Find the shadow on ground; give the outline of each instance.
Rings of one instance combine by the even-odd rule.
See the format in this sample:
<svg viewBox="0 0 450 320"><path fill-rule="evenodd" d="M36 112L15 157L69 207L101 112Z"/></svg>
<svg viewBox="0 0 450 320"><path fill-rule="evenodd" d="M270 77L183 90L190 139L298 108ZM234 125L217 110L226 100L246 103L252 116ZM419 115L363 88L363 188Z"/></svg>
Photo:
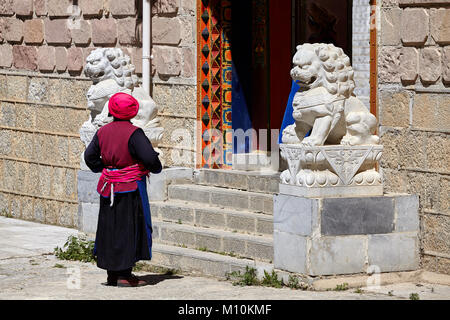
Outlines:
<svg viewBox="0 0 450 320"><path fill-rule="evenodd" d="M155 285L165 280L180 279L185 278L182 276L177 275L159 274L151 274L147 275L140 275L138 279L143 280L147 282L147 285Z"/></svg>

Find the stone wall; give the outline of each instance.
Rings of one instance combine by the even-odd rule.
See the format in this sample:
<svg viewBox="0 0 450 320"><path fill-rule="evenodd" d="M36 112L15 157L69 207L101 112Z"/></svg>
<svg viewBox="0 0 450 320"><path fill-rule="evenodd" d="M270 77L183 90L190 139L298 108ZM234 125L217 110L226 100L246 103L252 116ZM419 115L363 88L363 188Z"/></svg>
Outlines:
<svg viewBox="0 0 450 320"><path fill-rule="evenodd" d="M420 195L420 202L422 267L432 271L450 274L450 208L449 204L450 192L450 137L450 0L383 0L381 4L381 29L379 35L378 58L378 89L379 130L385 150L381 164L387 191L404 192Z"/></svg>
<svg viewBox="0 0 450 320"><path fill-rule="evenodd" d="M165 128L163 139L159 146L164 154L165 166L174 166L195 167L195 153L197 100L196 73L196 0L159 0L153 7L152 27L153 61L153 92L152 97L160 108L161 125Z"/></svg>
<svg viewBox="0 0 450 320"><path fill-rule="evenodd" d="M141 14L140 1L106 0L1 0L0 5L0 214L52 224L77 227L77 175L84 146L79 137L79 130L83 122L88 119L86 93L91 83L83 74L85 59L92 50L99 47L119 47L129 54L139 77L142 73ZM195 1L177 0L152 0L153 23L154 75L153 98L161 106L161 124L167 129L161 147L164 153L166 165L171 165L172 148L182 159L186 149L193 168L193 151L196 102L195 97ZM175 128L186 128L193 134L189 145L180 142L186 136L171 138ZM79 9L72 7L76 3Z"/></svg>

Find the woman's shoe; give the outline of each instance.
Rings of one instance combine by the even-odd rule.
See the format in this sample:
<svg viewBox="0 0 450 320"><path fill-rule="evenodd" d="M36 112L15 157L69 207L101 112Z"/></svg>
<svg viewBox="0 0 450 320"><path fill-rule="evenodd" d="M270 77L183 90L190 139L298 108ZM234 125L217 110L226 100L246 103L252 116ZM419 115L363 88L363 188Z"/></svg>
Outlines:
<svg viewBox="0 0 450 320"><path fill-rule="evenodd" d="M147 282L143 280L140 280L137 276L133 275L129 276L131 277L118 277L117 282L117 286L120 287L138 287L147 285Z"/></svg>

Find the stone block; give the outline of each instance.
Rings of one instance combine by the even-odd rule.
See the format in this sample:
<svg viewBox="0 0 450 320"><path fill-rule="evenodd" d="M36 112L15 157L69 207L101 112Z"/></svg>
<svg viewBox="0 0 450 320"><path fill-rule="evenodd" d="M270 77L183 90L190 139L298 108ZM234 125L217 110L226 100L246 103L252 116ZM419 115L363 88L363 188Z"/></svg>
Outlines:
<svg viewBox="0 0 450 320"><path fill-rule="evenodd" d="M442 76L443 82L447 84L450 83L450 46L445 46L447 47L443 47L442 52L443 52L442 59Z"/></svg>
<svg viewBox="0 0 450 320"><path fill-rule="evenodd" d="M378 79L380 83L400 83L400 74L399 70L400 66L400 49L396 47L381 47L379 54L378 61Z"/></svg>
<svg viewBox="0 0 450 320"><path fill-rule="evenodd" d="M165 14L169 13L172 14L176 14L179 8L180 4L180 0L159 0L157 3L157 7L158 13L162 13Z"/></svg>
<svg viewBox="0 0 450 320"><path fill-rule="evenodd" d="M0 2L0 15L3 15L10 16L14 15L14 0L4 0Z"/></svg>
<svg viewBox="0 0 450 320"><path fill-rule="evenodd" d="M56 47L55 50L55 63L56 69L58 72L62 72L66 71L68 62L67 53L67 49L63 47Z"/></svg>
<svg viewBox="0 0 450 320"><path fill-rule="evenodd" d="M444 130L450 130L450 98L445 95L441 95L424 93L422 94L416 94L414 100L412 126L418 128L435 129L439 131Z"/></svg>
<svg viewBox="0 0 450 320"><path fill-rule="evenodd" d="M18 43L22 42L23 38L23 23L21 20L13 18L5 18L3 21L2 26L4 29L2 33L5 40L12 43Z"/></svg>
<svg viewBox="0 0 450 320"><path fill-rule="evenodd" d="M231 213L227 215L227 221L226 225L229 229L234 231L235 230L245 232L249 232L254 233L256 228L256 222L254 217L240 215L236 214L231 214Z"/></svg>
<svg viewBox="0 0 450 320"><path fill-rule="evenodd" d="M441 55L440 51L436 48L423 48L421 51L419 69L419 73L422 83L427 84L435 83L441 75Z"/></svg>
<svg viewBox="0 0 450 320"><path fill-rule="evenodd" d="M429 14L426 9L418 8L407 8L403 10L401 18L401 35L403 44L408 45L417 45L415 46L423 45L426 41L428 37L429 31Z"/></svg>
<svg viewBox="0 0 450 320"><path fill-rule="evenodd" d="M16 15L21 16L31 16L33 13L33 0L14 0L14 7Z"/></svg>
<svg viewBox="0 0 450 320"><path fill-rule="evenodd" d="M99 203L99 196L96 190L99 178L102 173L95 173L88 171L79 170L77 174L77 182L78 198L79 202L90 203Z"/></svg>
<svg viewBox="0 0 450 320"><path fill-rule="evenodd" d="M67 59L68 61L67 68L69 72L73 72L80 73L83 68L84 63L83 56L83 52L81 48L72 47L67 50Z"/></svg>
<svg viewBox="0 0 450 320"><path fill-rule="evenodd" d="M221 186L221 181L223 181L223 186L234 189L248 190L248 186L249 182L247 177L245 175L235 174L230 174L223 172L218 172L217 175L213 175L210 171L206 176L208 180L207 181L213 185L217 186ZM175 89L175 94L180 94L186 102L190 100L189 96L191 92L187 89L186 90L178 89L180 90ZM174 103L178 103L177 98L175 98L176 102Z"/></svg>
<svg viewBox="0 0 450 320"><path fill-rule="evenodd" d="M47 15L47 13L46 0L34 0L34 10L37 16L43 16Z"/></svg>
<svg viewBox="0 0 450 320"><path fill-rule="evenodd" d="M274 252L273 245L268 243L262 242L252 241L248 241L247 244L247 253L246 251L247 256L248 256L252 258L256 258L267 261L273 261L274 257Z"/></svg>
<svg viewBox="0 0 450 320"><path fill-rule="evenodd" d="M280 194L274 196L274 211L273 222L275 231L291 233L295 235L308 236L313 233L314 229L318 227L319 211L319 200Z"/></svg>
<svg viewBox="0 0 450 320"><path fill-rule="evenodd" d="M445 45L450 44L450 8L440 8L438 9L432 8L430 13L431 13L430 21L431 31L431 36L437 43L441 45Z"/></svg>
<svg viewBox="0 0 450 320"><path fill-rule="evenodd" d="M80 45L87 45L90 43L92 36L92 32L90 22L85 20L80 20L79 23L79 28L75 28L71 29L72 38L75 44Z"/></svg>
<svg viewBox="0 0 450 320"><path fill-rule="evenodd" d="M165 242L171 243L172 244L185 245L190 247L194 247L196 246L195 233L182 230L177 230L170 228L168 228L161 226L159 232L160 230L160 239Z"/></svg>
<svg viewBox="0 0 450 320"><path fill-rule="evenodd" d="M16 112L16 108L14 104L12 103L8 103L2 102L0 105L1 110L0 117L0 124L4 126L10 127L14 127L16 124L16 117L17 119Z"/></svg>
<svg viewBox="0 0 450 320"><path fill-rule="evenodd" d="M438 253L444 255L450 255L450 248L448 240L450 236L450 216L444 215L425 214L422 219L423 219L422 244L425 252L433 252Z"/></svg>
<svg viewBox="0 0 450 320"><path fill-rule="evenodd" d="M273 214L273 197L268 195L263 195L253 194L249 196L249 208L251 211L260 212L267 214Z"/></svg>
<svg viewBox="0 0 450 320"><path fill-rule="evenodd" d="M395 222L395 232L403 232L414 231L419 232L419 200L417 195L399 195L394 198L395 204L395 211L396 215Z"/></svg>
<svg viewBox="0 0 450 320"><path fill-rule="evenodd" d="M448 160L450 156L450 139L448 135L444 134L435 133L427 135L426 144L426 167L433 171L450 172L450 163Z"/></svg>
<svg viewBox="0 0 450 320"><path fill-rule="evenodd" d="M324 237L312 240L309 259L309 275L327 275L361 273L364 269L366 258L367 237L363 236L349 236L345 237Z"/></svg>
<svg viewBox="0 0 450 320"><path fill-rule="evenodd" d="M12 141L11 131L2 129L1 131L0 129L0 154L3 155L8 155L11 153L11 149ZM1 169L3 170L3 166ZM3 174L3 172L0 173L1 174Z"/></svg>
<svg viewBox="0 0 450 320"><path fill-rule="evenodd" d="M101 17L103 13L104 9L104 1L81 0L80 0L79 4L82 12L83 16L87 16L92 17L92 16Z"/></svg>
<svg viewBox="0 0 450 320"><path fill-rule="evenodd" d="M135 66L135 73L138 74L142 74L142 48L133 48L132 50L132 54L131 56L133 65ZM153 63L153 59L152 61L152 75L154 75L155 69Z"/></svg>
<svg viewBox="0 0 450 320"><path fill-rule="evenodd" d="M125 19L121 19L117 20L118 26L118 34L119 42L120 44L129 45L140 45L141 40L140 42L139 35L143 33L142 32L138 32L137 28L136 19L134 18L123 18ZM141 28L142 26L143 25L138 26Z"/></svg>
<svg viewBox="0 0 450 320"><path fill-rule="evenodd" d="M8 44L4 44L0 45L0 57L1 55L0 63L0 67L5 68L10 68L12 65L13 61L12 46Z"/></svg>
<svg viewBox="0 0 450 320"><path fill-rule="evenodd" d="M274 256L273 263L275 268L303 274L307 274L307 262L308 242L307 238L286 232L282 232L275 230L274 233Z"/></svg>
<svg viewBox="0 0 450 320"><path fill-rule="evenodd" d="M83 202L78 205L78 222L79 230L86 233L96 233L97 229L99 209L99 203L83 203Z"/></svg>
<svg viewBox="0 0 450 320"><path fill-rule="evenodd" d="M406 91L397 92L381 91L379 97L379 102L380 125L386 126L397 127L409 127L409 113L410 97L408 92ZM415 50L414 48L411 49Z"/></svg>
<svg viewBox="0 0 450 320"><path fill-rule="evenodd" d="M136 11L135 3L136 2L132 1L114 0L110 0L110 12L111 12L113 16L131 16L135 15Z"/></svg>
<svg viewBox="0 0 450 320"><path fill-rule="evenodd" d="M16 106L16 110L17 122L20 123L22 128L33 129L34 129L35 125L36 113L36 107L32 105L28 104L21 104L17 103ZM33 139L32 140L32 135L31 133L29 134L25 132L20 133L23 134L27 134L28 138L30 139L29 143L32 143ZM28 158L25 152L25 156L19 158ZM31 150L29 154L31 155ZM16 133L19 134L19 132ZM26 148L21 148L24 149Z"/></svg>
<svg viewBox="0 0 450 320"><path fill-rule="evenodd" d="M321 234L332 236L342 235L358 235L386 233L392 232L394 227L394 202L392 198L388 197L360 197L356 198L326 198L322 200L323 202L321 216Z"/></svg>
<svg viewBox="0 0 450 320"><path fill-rule="evenodd" d="M55 68L55 48L53 47L47 46L43 46L38 48L38 67L40 71L47 72L52 72Z"/></svg>
<svg viewBox="0 0 450 320"><path fill-rule="evenodd" d="M200 225L202 226L223 228L226 224L226 218L224 214L218 212L212 208L208 209L195 209L195 223Z"/></svg>
<svg viewBox="0 0 450 320"><path fill-rule="evenodd" d="M387 9L381 9L381 21L382 25L381 32L381 43L384 45L400 45L401 42L400 27L402 12L401 8L391 8Z"/></svg>
<svg viewBox="0 0 450 320"><path fill-rule="evenodd" d="M45 23L45 39L48 44L65 45L70 44L72 39L70 31L68 27L67 20L65 19L58 19L52 20L46 19L44 25Z"/></svg>
<svg viewBox="0 0 450 320"><path fill-rule="evenodd" d="M25 46L15 45L17 46L13 46L13 51L14 67L18 69L35 70L37 70L37 51L36 47Z"/></svg>
<svg viewBox="0 0 450 320"><path fill-rule="evenodd" d="M256 232L260 234L273 234L274 230L273 224L273 220L271 219L267 219L257 218L256 227Z"/></svg>
<svg viewBox="0 0 450 320"><path fill-rule="evenodd" d="M175 205L166 205L162 204L158 209L158 215L164 220L181 221L181 223L190 222L194 222L194 212L193 208L180 207Z"/></svg>
<svg viewBox="0 0 450 320"><path fill-rule="evenodd" d="M235 253L241 255L245 255L246 249L246 242L241 239L237 238L224 238L223 241L223 251L229 253Z"/></svg>
<svg viewBox="0 0 450 320"><path fill-rule="evenodd" d="M177 45L181 40L181 21L177 18L156 17L152 19L152 40L154 44L164 45Z"/></svg>
<svg viewBox="0 0 450 320"><path fill-rule="evenodd" d="M419 255L418 238L416 232L410 233L397 233L374 235L369 235L368 246L368 261L369 265L374 265L379 267L381 272L391 272L417 270L419 263Z"/></svg>
<svg viewBox="0 0 450 320"><path fill-rule="evenodd" d="M197 233L196 236L195 248L205 248L211 251L220 252L222 251L222 239L221 237L217 235L207 234L203 234Z"/></svg>
<svg viewBox="0 0 450 320"><path fill-rule="evenodd" d="M40 44L43 42L44 38L44 23L42 19L33 19L31 20L26 20L24 24L24 39L25 43L30 44Z"/></svg>
<svg viewBox="0 0 450 320"><path fill-rule="evenodd" d="M28 81L27 77L21 76L8 76L7 79L7 93L8 99L21 100L25 100L27 96L28 86Z"/></svg>
<svg viewBox="0 0 450 320"><path fill-rule="evenodd" d="M181 0L181 9L184 11L181 13L192 15L194 15L196 11L196 1L194 0Z"/></svg>
<svg viewBox="0 0 450 320"><path fill-rule="evenodd" d="M419 57L419 53L417 49L412 47L402 47L400 54L400 77L402 81L410 82L414 83L416 80L418 75Z"/></svg>
<svg viewBox="0 0 450 320"><path fill-rule="evenodd" d="M193 48L194 46L195 48L195 30L196 30L194 26L195 24L195 19L191 16L180 16L179 18L181 25L181 39L180 46Z"/></svg>
<svg viewBox="0 0 450 320"><path fill-rule="evenodd" d="M47 0L47 8L49 17L68 17L72 15L72 12L73 0Z"/></svg>
<svg viewBox="0 0 450 320"><path fill-rule="evenodd" d="M165 77L176 76L180 75L181 71L181 67L182 59L181 52L180 48L159 46L154 46L154 59L156 71L160 76Z"/></svg>
<svg viewBox="0 0 450 320"><path fill-rule="evenodd" d="M249 209L249 200L248 195L244 193L232 192L224 192L213 190L211 192L211 203L212 205L242 209Z"/></svg>
<svg viewBox="0 0 450 320"><path fill-rule="evenodd" d="M115 45L117 41L117 27L115 19L104 19L102 20L91 20L92 32L92 40L94 45Z"/></svg>
<svg viewBox="0 0 450 320"><path fill-rule="evenodd" d="M400 166L407 167L413 167L417 168L424 167L426 159L425 155L426 133L419 131L415 131L405 130L402 134L400 138L398 146L399 158L399 162Z"/></svg>

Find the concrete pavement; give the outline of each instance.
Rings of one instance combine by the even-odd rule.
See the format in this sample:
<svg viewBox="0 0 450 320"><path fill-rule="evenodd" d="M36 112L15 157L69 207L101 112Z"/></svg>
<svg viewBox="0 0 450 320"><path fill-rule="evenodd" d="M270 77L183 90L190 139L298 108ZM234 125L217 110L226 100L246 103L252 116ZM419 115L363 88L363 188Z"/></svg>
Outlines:
<svg viewBox="0 0 450 320"><path fill-rule="evenodd" d="M119 288L105 286L106 272L98 268L94 264L59 260L52 254L55 247L62 246L70 235L78 234L77 230L0 217L0 299L57 299L156 299L179 300L191 299L232 300L286 299L291 300L338 299L374 299L378 300L389 299L409 299L411 293L417 293L421 299L450 299L450 285L410 282L381 286L378 290L365 288L342 291L306 291L283 288L279 289L259 286L253 287L244 287L234 286L229 282L215 279L182 274L172 276L146 272L135 272L150 284L139 288Z"/></svg>

